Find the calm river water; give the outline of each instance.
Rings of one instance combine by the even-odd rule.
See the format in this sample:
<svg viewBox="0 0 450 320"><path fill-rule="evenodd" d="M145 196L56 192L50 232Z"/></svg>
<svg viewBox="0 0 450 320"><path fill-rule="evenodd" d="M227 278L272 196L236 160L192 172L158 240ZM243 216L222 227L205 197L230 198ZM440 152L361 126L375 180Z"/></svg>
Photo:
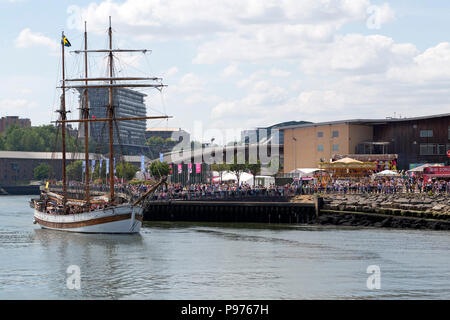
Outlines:
<svg viewBox="0 0 450 320"><path fill-rule="evenodd" d="M450 233L443 231L429 231L323 227L292 225L287 226L250 224L146 223L139 235L90 235L44 230L33 224L33 211L28 205L29 196L1 196L0 201L0 299L381 299L450 299ZM81 273L81 290L71 290L66 287L69 265L79 265ZM368 289L366 283L368 277L367 268L370 264L380 267L380 289Z"/></svg>

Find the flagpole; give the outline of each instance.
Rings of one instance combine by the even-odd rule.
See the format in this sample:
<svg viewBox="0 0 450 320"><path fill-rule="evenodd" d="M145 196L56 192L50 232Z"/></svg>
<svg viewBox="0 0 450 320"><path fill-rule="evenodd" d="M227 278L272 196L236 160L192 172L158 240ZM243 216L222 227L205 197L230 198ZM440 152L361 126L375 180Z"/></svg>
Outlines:
<svg viewBox="0 0 450 320"><path fill-rule="evenodd" d="M65 41L64 30L62 33L62 39L61 43L62 51L62 91L60 111L59 111L61 118L64 121L61 123L62 137L62 173L63 195L63 203L64 213L66 213L66 202L67 192L66 169L66 145L65 147L66 134L65 130L66 126L65 122L66 118L65 94L65 55L64 57L65 51Z"/></svg>

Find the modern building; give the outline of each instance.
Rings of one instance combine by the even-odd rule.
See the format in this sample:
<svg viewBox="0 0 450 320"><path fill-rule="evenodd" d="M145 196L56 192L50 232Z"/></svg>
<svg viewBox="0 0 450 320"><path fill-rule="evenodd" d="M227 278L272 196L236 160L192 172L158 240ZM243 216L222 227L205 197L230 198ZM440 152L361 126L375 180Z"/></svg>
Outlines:
<svg viewBox="0 0 450 320"><path fill-rule="evenodd" d="M117 151L119 146L124 154L142 154L145 150L145 140L146 120L121 121L114 122L113 130L113 145ZM144 102L145 94L130 89L122 88L113 89L113 102L116 118L141 117L146 117L146 107ZM90 117L94 118L108 118L109 89L105 88L90 88L88 92L90 113ZM108 122L90 122L89 136L101 145L109 145ZM78 128L80 138L84 136L84 126L81 122ZM80 89L80 105L85 98Z"/></svg>
<svg viewBox="0 0 450 320"><path fill-rule="evenodd" d="M2 133L6 131L7 127L14 124L24 128L29 127L31 127L31 123L30 119L26 118L22 119L17 116L8 116L0 118L0 133Z"/></svg>
<svg viewBox="0 0 450 320"><path fill-rule="evenodd" d="M279 145L279 153L278 151L279 159L280 171L282 171L284 167L284 130L279 129L288 126L297 126L306 124L310 124L313 122L303 121L289 121L280 123L267 127L259 127L254 129L250 129L241 131L241 143L248 144L258 144L273 143Z"/></svg>
<svg viewBox="0 0 450 320"><path fill-rule="evenodd" d="M346 156L373 161L392 161L398 169L407 170L418 164L429 163L447 163L449 159L446 154L450 147L450 114L442 114L422 117L408 118L366 119L344 120L281 127L284 132L284 172L288 173L296 168L314 168L322 161L328 161Z"/></svg>
<svg viewBox="0 0 450 320"><path fill-rule="evenodd" d="M147 128L145 131L145 139L148 139L152 137L159 137L165 140L169 138L179 142L183 141L187 143L190 143L190 134L186 131L180 128L171 128L169 127L165 128L161 127L159 128Z"/></svg>

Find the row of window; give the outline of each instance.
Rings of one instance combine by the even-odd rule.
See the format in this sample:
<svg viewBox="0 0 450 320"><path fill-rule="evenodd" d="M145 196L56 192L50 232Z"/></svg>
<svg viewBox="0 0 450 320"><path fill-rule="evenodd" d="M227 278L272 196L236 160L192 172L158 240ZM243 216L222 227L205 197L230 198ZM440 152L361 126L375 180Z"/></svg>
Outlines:
<svg viewBox="0 0 450 320"><path fill-rule="evenodd" d="M428 138L433 137L433 130L420 130L420 137L424 138ZM339 137L339 131L335 130L336 131L332 131L332 138L336 138ZM323 131L318 131L317 133L317 137L321 139L324 135ZM448 128L448 138L450 141L450 125Z"/></svg>
<svg viewBox="0 0 450 320"><path fill-rule="evenodd" d="M420 137L423 138L428 138L433 137L433 130L420 130ZM448 140L450 140L450 125L448 128Z"/></svg>
<svg viewBox="0 0 450 320"><path fill-rule="evenodd" d="M336 131L332 131L332 138L336 138L339 137L339 131L335 130ZM323 137L323 131L318 131L317 133L317 137L319 138Z"/></svg>
<svg viewBox="0 0 450 320"><path fill-rule="evenodd" d="M450 144L444 145L446 144L420 144L420 155L445 155L448 149L449 151L450 149Z"/></svg>
<svg viewBox="0 0 450 320"><path fill-rule="evenodd" d="M337 144L333 144L332 147L332 151L339 151L339 145ZM318 145L318 151L324 151L324 146L322 145Z"/></svg>

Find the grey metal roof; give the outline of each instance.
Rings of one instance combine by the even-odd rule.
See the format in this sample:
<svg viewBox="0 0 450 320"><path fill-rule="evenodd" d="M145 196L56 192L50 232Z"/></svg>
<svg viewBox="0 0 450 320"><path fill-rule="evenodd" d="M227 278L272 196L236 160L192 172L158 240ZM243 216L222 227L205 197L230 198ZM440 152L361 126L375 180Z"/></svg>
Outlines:
<svg viewBox="0 0 450 320"><path fill-rule="evenodd" d="M322 126L329 125L344 124L349 123L354 124L358 124L373 125L386 123L390 122L411 121L423 120L437 118L445 117L449 117L450 113L440 114L434 115L424 116L405 118L397 118L375 119L352 119L331 121L306 124L279 127L279 129L285 129L302 128Z"/></svg>
<svg viewBox="0 0 450 320"><path fill-rule="evenodd" d="M17 151L0 151L0 159L24 159L47 160L62 160L62 153L60 152L50 153L52 152L39 152ZM66 158L69 160L83 160L85 155L82 153L66 153ZM137 155L136 156L130 155L123 155L125 162L136 162L136 163L141 161L141 156ZM89 159L94 160L100 159L100 158L104 159L108 158L101 154L89 153ZM145 157L145 162L149 162L149 158Z"/></svg>

